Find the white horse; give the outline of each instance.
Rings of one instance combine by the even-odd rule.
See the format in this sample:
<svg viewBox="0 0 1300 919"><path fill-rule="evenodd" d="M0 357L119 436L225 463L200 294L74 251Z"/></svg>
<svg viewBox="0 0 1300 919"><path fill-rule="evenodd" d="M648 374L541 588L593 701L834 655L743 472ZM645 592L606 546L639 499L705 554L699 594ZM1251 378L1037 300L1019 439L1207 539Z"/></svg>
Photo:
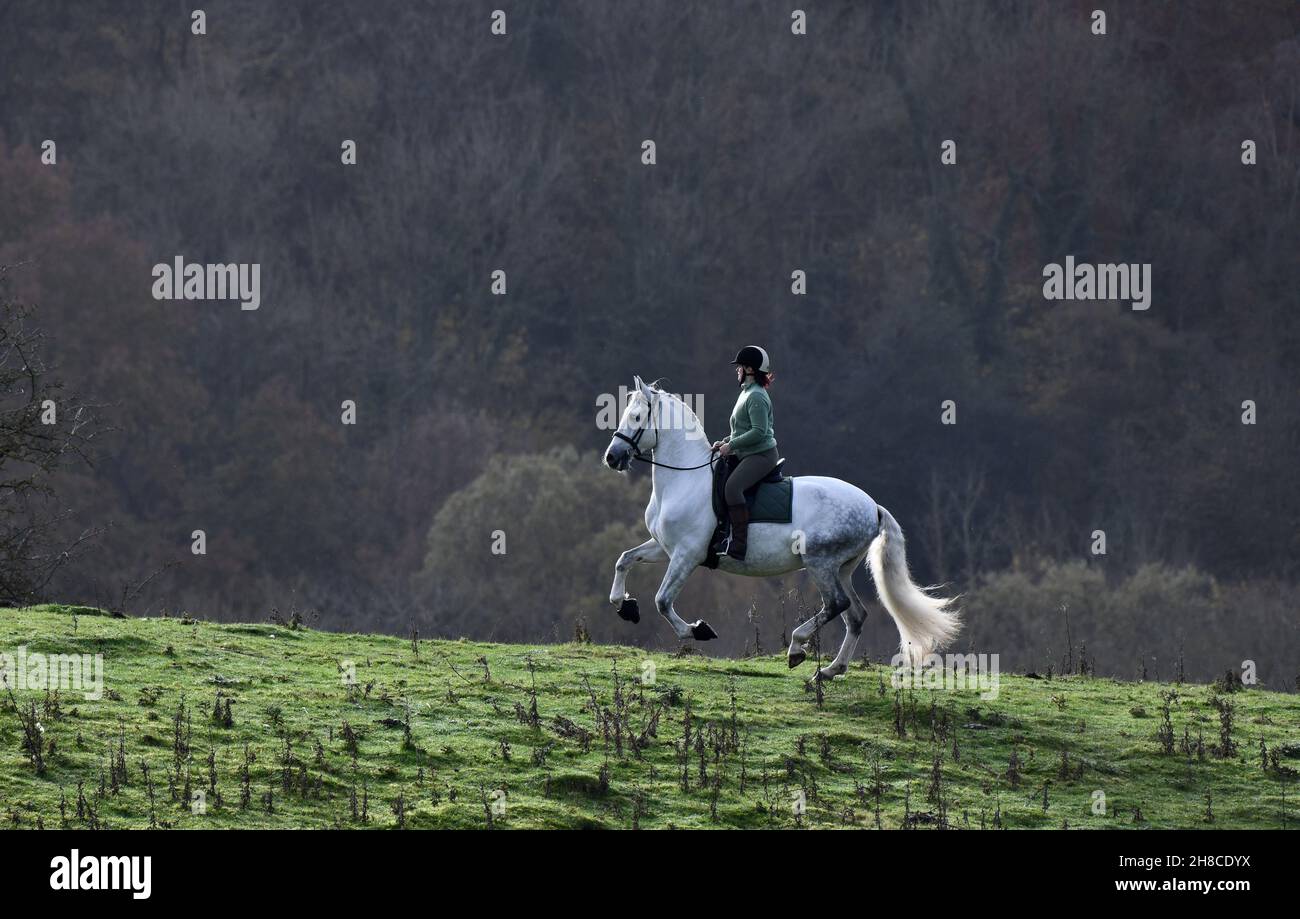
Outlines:
<svg viewBox="0 0 1300 919"><path fill-rule="evenodd" d="M793 631L787 658L791 669L806 660L806 645L823 625L844 614L846 634L835 658L816 675L823 680L844 673L852 659L867 612L850 579L857 565L867 559L879 597L898 628L902 654L914 666L954 638L961 627L953 600L934 597L913 583L908 573L902 531L893 516L859 488L835 478L802 475L793 480L793 519L789 524L751 523L745 561L721 556L718 570L753 577L769 577L807 568L823 599L821 610ZM637 377L627 407L603 459L608 467L624 473L633 458L653 463L652 492L644 517L651 539L619 555L609 599L624 619L639 622L637 602L625 592L626 577L632 563L667 561L668 567L655 598L657 610L669 622L679 639L709 640L718 636L703 619L687 624L674 610L674 601L692 572L705 560L716 523L711 497L710 443L696 415L684 402Z"/></svg>

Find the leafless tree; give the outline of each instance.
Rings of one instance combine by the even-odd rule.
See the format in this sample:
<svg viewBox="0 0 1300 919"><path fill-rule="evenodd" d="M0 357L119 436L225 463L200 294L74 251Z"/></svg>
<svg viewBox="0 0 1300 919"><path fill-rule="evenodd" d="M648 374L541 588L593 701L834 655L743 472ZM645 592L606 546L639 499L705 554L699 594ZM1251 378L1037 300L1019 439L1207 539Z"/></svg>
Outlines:
<svg viewBox="0 0 1300 919"><path fill-rule="evenodd" d="M43 333L31 322L33 310L10 299L4 283L10 267L0 265L0 603L26 603L38 598L56 571L91 540L97 531L87 530L69 539L58 536L68 511L60 509L55 499L54 479L59 470L72 464L91 462L90 447L97 433L91 407L65 395L61 383L51 377L42 357Z"/></svg>

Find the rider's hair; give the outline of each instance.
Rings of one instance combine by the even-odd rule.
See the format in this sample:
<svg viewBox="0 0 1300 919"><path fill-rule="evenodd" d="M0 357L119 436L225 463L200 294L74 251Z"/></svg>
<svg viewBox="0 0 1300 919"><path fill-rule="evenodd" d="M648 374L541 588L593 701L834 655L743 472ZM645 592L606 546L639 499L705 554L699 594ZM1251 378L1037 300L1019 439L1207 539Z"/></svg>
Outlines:
<svg viewBox="0 0 1300 919"><path fill-rule="evenodd" d="M751 370L755 381L764 388L769 388L774 379L774 373L757 370Z"/></svg>

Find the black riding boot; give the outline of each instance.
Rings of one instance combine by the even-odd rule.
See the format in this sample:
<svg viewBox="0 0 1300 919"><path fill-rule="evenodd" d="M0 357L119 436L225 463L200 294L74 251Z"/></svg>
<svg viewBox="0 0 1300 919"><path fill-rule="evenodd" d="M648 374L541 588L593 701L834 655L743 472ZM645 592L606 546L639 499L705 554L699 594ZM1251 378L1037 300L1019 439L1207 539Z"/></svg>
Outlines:
<svg viewBox="0 0 1300 919"><path fill-rule="evenodd" d="M735 505L728 505L728 510L731 527L731 534L726 553L730 557L739 560L744 560L747 549L747 532L749 521L749 515L746 503Z"/></svg>

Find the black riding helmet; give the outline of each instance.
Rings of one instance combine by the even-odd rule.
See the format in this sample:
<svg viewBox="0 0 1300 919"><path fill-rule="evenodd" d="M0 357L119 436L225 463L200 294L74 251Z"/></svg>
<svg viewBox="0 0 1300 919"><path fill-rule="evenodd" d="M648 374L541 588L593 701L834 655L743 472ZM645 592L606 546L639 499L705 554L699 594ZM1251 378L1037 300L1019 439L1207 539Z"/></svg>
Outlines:
<svg viewBox="0 0 1300 919"><path fill-rule="evenodd" d="M742 348L731 363L751 367L760 372L767 373L771 371L768 354L762 347L755 345L749 345Z"/></svg>

